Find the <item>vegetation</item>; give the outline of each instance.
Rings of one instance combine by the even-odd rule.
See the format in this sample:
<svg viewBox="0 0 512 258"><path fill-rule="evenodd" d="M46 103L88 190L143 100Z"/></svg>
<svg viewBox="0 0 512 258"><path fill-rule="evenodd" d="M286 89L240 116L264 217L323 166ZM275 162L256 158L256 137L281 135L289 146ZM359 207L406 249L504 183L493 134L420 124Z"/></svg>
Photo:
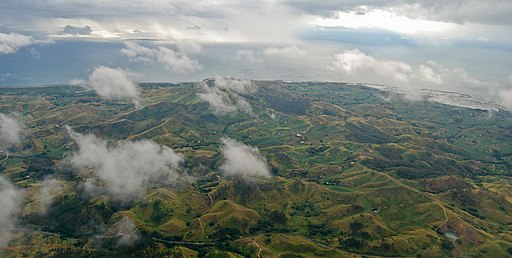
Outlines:
<svg viewBox="0 0 512 258"><path fill-rule="evenodd" d="M5 251L7 256L108 257L341 257L354 255L440 257L448 256L505 257L512 253L512 117L508 112L490 112L449 106L425 101L409 102L392 93L341 83L291 83L276 81L256 81L257 91L243 96L252 105L253 115L233 113L217 118L196 94L202 89L194 84L141 84L143 108L135 109L129 101L103 101L94 94L77 87L57 86L38 88L1 88L0 112L19 112L30 130L21 146L10 150L8 159L0 165L0 173L27 190L27 199L31 200L38 188L38 183L49 175L66 182L67 187L54 197L47 213L41 214L24 208L19 223L21 229ZM67 166L66 159L77 148L64 129L65 124L80 132L90 132L111 141L149 139L172 148L184 156L184 170L193 180L171 186L164 185L148 189L144 197L131 202L116 202L100 191L92 196L84 191L84 179L91 170L78 173ZM226 176L220 172L222 157L219 152L220 137L229 137L258 148L272 171L272 178L243 178ZM113 233L122 217L128 217L133 222L138 238L129 245L119 245L119 235Z"/></svg>

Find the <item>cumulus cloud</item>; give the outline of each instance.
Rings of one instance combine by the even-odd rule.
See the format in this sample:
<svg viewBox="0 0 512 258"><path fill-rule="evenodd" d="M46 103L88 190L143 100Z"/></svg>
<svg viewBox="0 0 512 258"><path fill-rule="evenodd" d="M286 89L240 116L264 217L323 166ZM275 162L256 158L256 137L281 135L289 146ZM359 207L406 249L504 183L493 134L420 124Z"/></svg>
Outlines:
<svg viewBox="0 0 512 258"><path fill-rule="evenodd" d="M133 74L129 71L118 68L113 68L102 66L100 66L95 68L89 76L89 87L97 92L97 94L106 99L131 99L137 106L139 103L139 95L140 93L139 88L136 84L132 82L130 78Z"/></svg>
<svg viewBox="0 0 512 258"><path fill-rule="evenodd" d="M66 25L62 31L61 30L61 34L81 35L91 35L92 31L92 28L88 25L87 25L83 27L79 27L70 25Z"/></svg>
<svg viewBox="0 0 512 258"><path fill-rule="evenodd" d="M52 178L47 178L41 182L41 186L36 196L35 196L37 208L38 208L37 212L41 214L46 214L49 208L53 202L55 195L59 193L65 187L65 182Z"/></svg>
<svg viewBox="0 0 512 258"><path fill-rule="evenodd" d="M254 63L261 62L261 58L257 57L253 50L238 50L236 54L236 59L242 61L250 63Z"/></svg>
<svg viewBox="0 0 512 258"><path fill-rule="evenodd" d="M159 183L174 183L179 176L178 170L179 165L183 160L182 156L178 154L168 147L159 145L155 142L146 140L133 142L129 141L120 142L114 145L110 145L104 140L98 138L93 135L83 135L68 128L71 136L78 144L79 150L72 155L69 161L77 169L92 168L96 181L89 180L88 183L94 183L96 188L104 188L111 197L117 200L124 201L130 201L140 196L148 186L153 186Z"/></svg>
<svg viewBox="0 0 512 258"><path fill-rule="evenodd" d="M387 77L399 82L408 82L415 78L433 83L439 84L442 82L440 77L429 67L426 65L422 65L418 67L414 67L404 62L392 60L379 60L362 52L358 49L351 49L353 50L348 50L342 53L335 54L334 59L328 69L335 71L340 71L347 74L362 73L373 73L383 77Z"/></svg>
<svg viewBox="0 0 512 258"><path fill-rule="evenodd" d="M8 181L1 176L0 177L0 239L0 248L5 248L9 243L11 239L11 232L15 229L16 215L20 212L23 195L22 191L18 189Z"/></svg>
<svg viewBox="0 0 512 258"><path fill-rule="evenodd" d="M21 136L23 128L23 124L17 119L13 117L0 113L0 146L6 147L21 143Z"/></svg>
<svg viewBox="0 0 512 258"><path fill-rule="evenodd" d="M271 47L263 49L263 52L265 55L278 57L285 58L300 58L305 56L305 52L298 47L294 45L289 45L291 46L279 47Z"/></svg>
<svg viewBox="0 0 512 258"><path fill-rule="evenodd" d="M250 80L221 77L217 77L213 80L206 80L200 83L204 92L197 95L204 101L208 103L216 115L225 115L237 111L252 115L252 107L240 94L254 93L256 89Z"/></svg>
<svg viewBox="0 0 512 258"><path fill-rule="evenodd" d="M398 86L408 94L418 94L418 90L423 87L430 88L438 88L445 89L446 87L463 89L473 87L481 87L484 83L468 74L464 69L458 68L446 68L433 61L428 61L424 64L418 65L412 65L401 61L380 59L375 58L365 53L358 49L354 49L335 54L332 63L327 68L328 70L340 72L349 80L354 80L386 84L390 84L394 86Z"/></svg>
<svg viewBox="0 0 512 258"><path fill-rule="evenodd" d="M229 138L221 138L221 148L222 154L225 160L221 167L221 171L228 175L236 176L259 177L271 177L265 158L259 153L258 149L246 145L242 143Z"/></svg>
<svg viewBox="0 0 512 258"><path fill-rule="evenodd" d="M24 47L35 45L42 45L54 42L50 40L41 40L35 39L31 36L26 36L21 34L15 33L10 33L8 34L0 32L0 55L11 54L15 53L20 49Z"/></svg>
<svg viewBox="0 0 512 258"><path fill-rule="evenodd" d="M125 47L121 49L121 53L126 56L132 61L141 62L148 64L153 64L157 63L162 65L172 72L184 74L193 72L201 69L201 67L196 59L192 59L185 53L199 53L201 49L200 45L192 42L184 41L178 44L179 51L178 52L162 46L155 48L151 48L145 47L133 42L125 42Z"/></svg>

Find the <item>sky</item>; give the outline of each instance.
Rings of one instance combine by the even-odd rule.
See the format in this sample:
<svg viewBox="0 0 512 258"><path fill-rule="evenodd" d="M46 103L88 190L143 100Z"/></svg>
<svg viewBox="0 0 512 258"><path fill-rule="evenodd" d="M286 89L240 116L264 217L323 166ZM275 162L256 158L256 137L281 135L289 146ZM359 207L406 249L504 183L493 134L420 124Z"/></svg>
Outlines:
<svg viewBox="0 0 512 258"><path fill-rule="evenodd" d="M239 78L272 80L365 82L397 86L412 91L424 88L449 90L472 94L478 98L511 104L512 99L512 0L455 0L449 1L427 0L335 0L314 1L300 0L271 0L253 1L231 0L155 0L151 1L137 0L1 0L0 5L0 86L17 86L74 83L87 83L95 69L103 67L130 72L132 80L139 82L169 82L196 81L217 76L234 76Z"/></svg>

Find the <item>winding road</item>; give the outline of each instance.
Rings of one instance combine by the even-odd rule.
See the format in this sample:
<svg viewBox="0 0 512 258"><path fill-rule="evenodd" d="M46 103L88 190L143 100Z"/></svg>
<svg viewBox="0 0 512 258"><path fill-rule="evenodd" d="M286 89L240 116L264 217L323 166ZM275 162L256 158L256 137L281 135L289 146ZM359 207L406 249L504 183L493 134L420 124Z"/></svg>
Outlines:
<svg viewBox="0 0 512 258"><path fill-rule="evenodd" d="M257 257L261 258L261 254L262 248L256 241L256 240L253 239L253 243L257 246L258 250Z"/></svg>

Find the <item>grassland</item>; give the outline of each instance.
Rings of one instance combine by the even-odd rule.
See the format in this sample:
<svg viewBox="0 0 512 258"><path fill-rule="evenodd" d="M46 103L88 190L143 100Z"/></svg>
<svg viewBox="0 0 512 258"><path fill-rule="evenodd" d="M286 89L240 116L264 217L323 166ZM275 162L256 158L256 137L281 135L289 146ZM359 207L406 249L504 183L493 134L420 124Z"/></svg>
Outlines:
<svg viewBox="0 0 512 258"><path fill-rule="evenodd" d="M94 94L76 87L60 86L37 88L0 88L0 112L18 112L22 118L28 131L21 146L8 149L10 155L0 167L0 172L29 192L38 190L40 180L49 175L66 182L66 186L44 216L33 212L34 203L27 203L19 223L24 230L19 230L6 252L8 256L86 256L267 257L350 257L358 256L429 257L467 256L478 257L504 257L512 255L512 115L507 112L492 113L424 101L410 102L393 93L339 83L288 83L276 81L255 81L258 91L244 96L252 106L254 115L234 113L218 118L196 94L201 90L195 83L173 84L142 84L143 107L137 110L127 101L103 101ZM149 189L144 199L129 203L118 203L104 196L88 197L81 191L81 177L65 166L65 159L77 148L64 129L65 124L80 132L91 133L111 141L149 139L172 148L185 156L184 170L195 180L178 185ZM221 161L219 141L224 135L258 148L272 170L272 179L249 179L225 176L218 171ZM124 215L132 219L141 239L132 246L116 246L116 236L107 234Z"/></svg>

